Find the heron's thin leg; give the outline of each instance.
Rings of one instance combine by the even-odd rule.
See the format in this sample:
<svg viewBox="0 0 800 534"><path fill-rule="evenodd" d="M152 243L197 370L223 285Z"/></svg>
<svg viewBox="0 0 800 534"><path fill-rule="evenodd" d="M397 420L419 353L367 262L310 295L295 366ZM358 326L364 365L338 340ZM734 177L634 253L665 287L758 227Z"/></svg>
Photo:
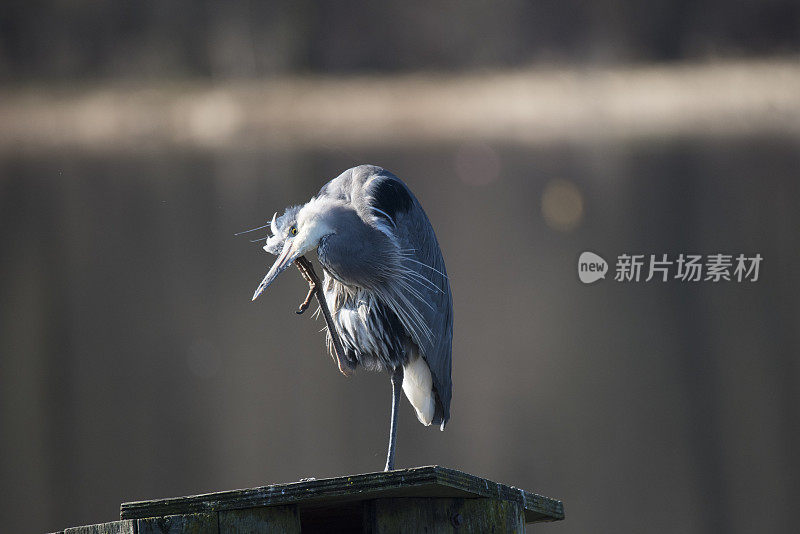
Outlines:
<svg viewBox="0 0 800 534"><path fill-rule="evenodd" d="M394 470L394 460L396 445L397 422L403 378L403 367L399 366L393 370L391 375L392 391L392 406L390 427L389 442L386 465L384 471Z"/></svg>
<svg viewBox="0 0 800 534"><path fill-rule="evenodd" d="M333 344L337 365L341 373L346 376L351 376L356 364L347 358L333 320L322 292L322 285L314 270L312 265L305 256L301 256L295 260L295 264L298 268L305 279L309 282L310 288L306 301L309 301L311 295L315 294L321 310L325 319ZM307 305L305 301L301 306L301 310L304 312L303 305Z"/></svg>

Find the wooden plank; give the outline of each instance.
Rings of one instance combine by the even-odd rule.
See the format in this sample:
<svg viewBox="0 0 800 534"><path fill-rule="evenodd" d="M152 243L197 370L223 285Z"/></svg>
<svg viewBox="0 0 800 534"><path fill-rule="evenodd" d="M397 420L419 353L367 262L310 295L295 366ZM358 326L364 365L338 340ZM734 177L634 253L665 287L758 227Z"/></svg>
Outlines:
<svg viewBox="0 0 800 534"><path fill-rule="evenodd" d="M262 507L223 511L219 512L219 534L249 534L254 533L267 534L300 533L301 529L299 513L296 505Z"/></svg>
<svg viewBox="0 0 800 534"><path fill-rule="evenodd" d="M393 497L488 498L517 503L524 510L526 522L552 521L564 519L564 507L561 501L481 478L459 471L439 466L427 466L406 469L272 485L249 489L235 490L178 498L122 503L120 519L134 519L175 514L187 514L205 512L214 512L263 506L298 504L303 508L307 506L324 505Z"/></svg>
<svg viewBox="0 0 800 534"><path fill-rule="evenodd" d="M161 517L154 517L137 520L137 534L218 534L218 517L217 513L197 513L193 514L168 515Z"/></svg>
<svg viewBox="0 0 800 534"><path fill-rule="evenodd" d="M365 517L364 532L375 534L401 534L409 531L410 526L425 526L425 533L436 534L481 534L493 532L500 533L524 533L525 529L524 513L518 503L485 498L389 498L370 501L371 510Z"/></svg>
<svg viewBox="0 0 800 534"><path fill-rule="evenodd" d="M136 521L132 520L121 520L112 522L83 526L69 528L65 529L64 534L136 534Z"/></svg>

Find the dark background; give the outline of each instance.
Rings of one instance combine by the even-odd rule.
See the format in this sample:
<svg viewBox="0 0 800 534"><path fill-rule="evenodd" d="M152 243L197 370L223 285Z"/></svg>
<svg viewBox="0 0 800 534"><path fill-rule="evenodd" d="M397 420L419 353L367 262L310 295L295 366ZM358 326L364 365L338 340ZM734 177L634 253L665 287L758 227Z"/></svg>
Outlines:
<svg viewBox="0 0 800 534"><path fill-rule="evenodd" d="M800 37L800 4L791 0L741 0L734 3L719 0L585 1L567 0L484 2L477 0L420 2L292 1L233 0L228 2L184 0L157 1L7 0L0 9L0 77L11 82L23 79L72 80L96 78L136 80L180 76L231 78L299 72L350 73L430 70L434 71L525 66L537 64L644 62L783 54L797 54Z"/></svg>
<svg viewBox="0 0 800 534"><path fill-rule="evenodd" d="M37 532L116 519L120 502L379 470L383 465L390 404L389 377L364 372L345 380L324 351L322 322L292 313L306 292L301 278L289 270L254 304L249 297L274 259L234 232L263 224L276 210L307 200L326 181L354 164L369 162L391 169L407 182L427 210L444 252L455 300L452 421L444 433L420 425L404 399L398 435L398 467L440 464L565 500L567 521L536 527L543 532L792 532L800 490L800 435L798 307L800 123L777 131L758 128L722 135L688 129L674 135L545 141L445 138L432 142L335 142L204 146L70 148L7 143L0 147L0 514L5 532ZM230 83L243 79L384 77L552 69L664 67L773 60L796 66L800 43L800 5L787 1L707 2L392 2L364 5L353 2L5 2L0 9L0 77L3 95L36 93L44 110L60 92L135 85ZM576 259L585 249L597 252L612 264L621 253L763 255L760 277L756 283L615 282L612 276L589 287L577 281Z"/></svg>

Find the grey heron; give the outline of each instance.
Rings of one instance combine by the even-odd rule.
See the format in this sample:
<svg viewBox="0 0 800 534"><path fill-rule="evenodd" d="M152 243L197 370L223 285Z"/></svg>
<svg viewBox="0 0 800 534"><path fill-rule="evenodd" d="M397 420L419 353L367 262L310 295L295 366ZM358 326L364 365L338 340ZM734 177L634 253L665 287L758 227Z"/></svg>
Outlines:
<svg viewBox="0 0 800 534"><path fill-rule="evenodd" d="M378 166L362 165L347 170L323 186L319 193L303 205L288 207L281 216L274 215L269 225L272 236L268 237L264 249L278 257L254 293L253 301L294 261L309 282L310 291L298 314L305 310L316 288L312 269L303 254L315 250L325 275L317 294L328 324L326 338L328 350L345 376L358 367L376 371L385 370L391 375L392 404L388 450L385 471L393 469L401 388L415 410L418 420L425 425L436 424L443 430L450 417L452 332L453 322L452 297L443 257L433 229L420 203L402 180Z"/></svg>

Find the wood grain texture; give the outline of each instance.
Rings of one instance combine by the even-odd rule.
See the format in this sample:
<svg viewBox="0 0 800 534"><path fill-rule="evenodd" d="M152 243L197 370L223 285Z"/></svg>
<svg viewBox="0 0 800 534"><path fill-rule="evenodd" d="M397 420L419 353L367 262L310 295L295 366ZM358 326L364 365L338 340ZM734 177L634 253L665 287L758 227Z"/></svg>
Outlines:
<svg viewBox="0 0 800 534"><path fill-rule="evenodd" d="M301 532L300 518L296 505L289 505L285 506L260 507L237 510L219 511L219 534L248 534L252 533L267 534L297 534Z"/></svg>
<svg viewBox="0 0 800 534"><path fill-rule="evenodd" d="M123 503L121 507L120 519L135 519L168 515L213 512L256 507L296 504L300 506L301 516L305 507L325 505L330 506L356 501L365 501L370 499L403 497L412 498L489 498L518 504L524 512L526 522L552 521L564 519L564 507L561 501L495 482L459 471L438 466L427 466L392 471L297 482L177 498Z"/></svg>
<svg viewBox="0 0 800 534"><path fill-rule="evenodd" d="M136 534L136 521L132 520L121 520L112 522L76 527L68 528L63 531L63 534Z"/></svg>

